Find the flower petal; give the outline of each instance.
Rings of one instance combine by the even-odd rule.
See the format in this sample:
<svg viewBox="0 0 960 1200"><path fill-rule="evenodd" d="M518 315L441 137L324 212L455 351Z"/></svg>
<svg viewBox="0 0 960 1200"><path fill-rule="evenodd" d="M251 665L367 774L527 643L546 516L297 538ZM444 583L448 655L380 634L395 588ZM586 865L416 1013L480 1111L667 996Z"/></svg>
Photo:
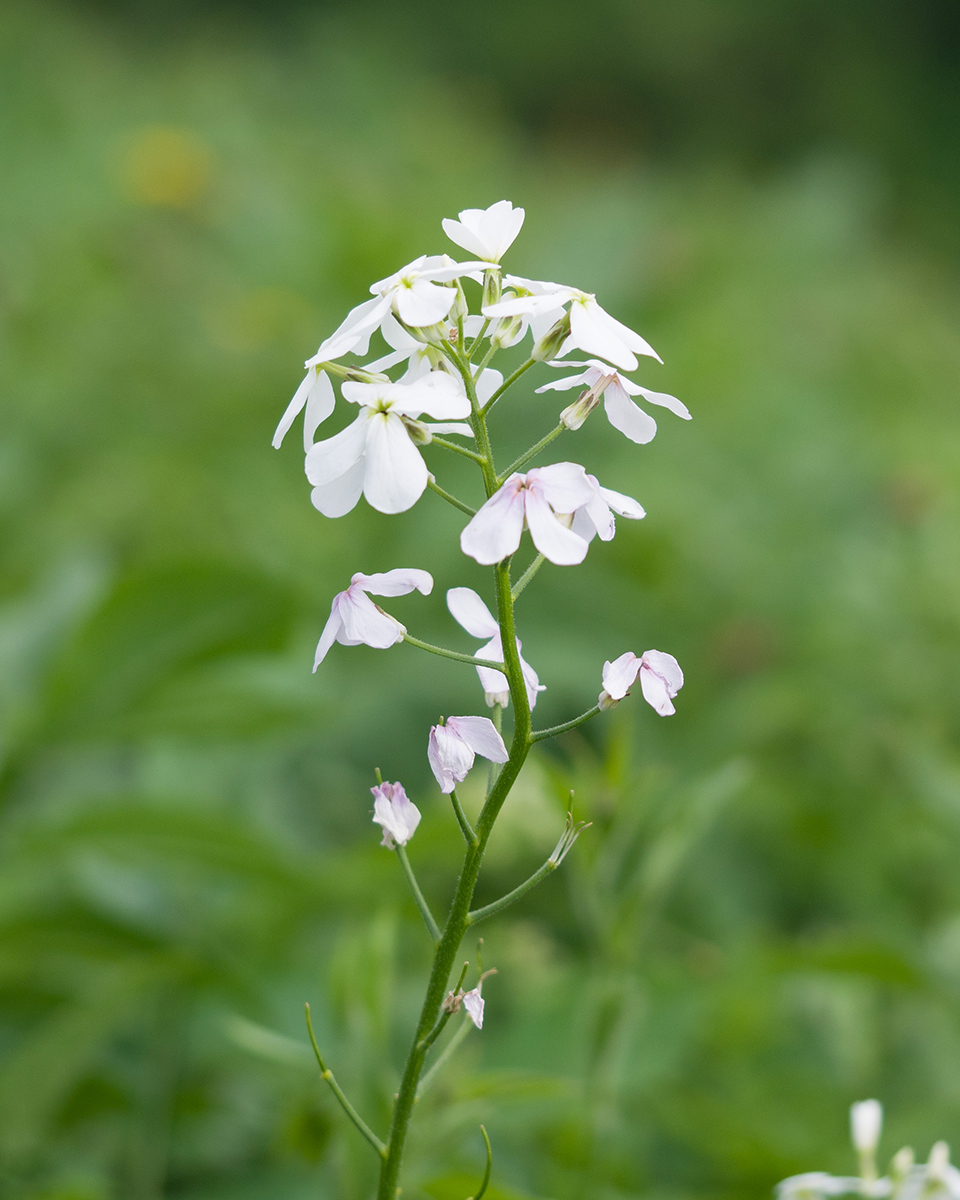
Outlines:
<svg viewBox="0 0 960 1200"><path fill-rule="evenodd" d="M336 640L342 628L342 621L339 609L339 600L344 593L339 593L332 602L330 614L321 635L316 648L313 670L315 672Z"/></svg>
<svg viewBox="0 0 960 1200"><path fill-rule="evenodd" d="M363 591L381 596L397 596L407 594L415 590L426 596L431 593L434 582L432 575L424 570L412 568L397 568L386 572L367 575L360 573L353 574L350 585L359 584Z"/></svg>
<svg viewBox="0 0 960 1200"><path fill-rule="evenodd" d="M469 437L473 437L474 433L470 425L460 422L450 422L440 423L426 422L424 424L431 434L444 434L453 433Z"/></svg>
<svg viewBox="0 0 960 1200"><path fill-rule="evenodd" d="M566 377L562 379L551 381L535 389L535 393L541 393L552 390L569 390L577 386L586 386L585 373L581 373L576 375ZM565 365L575 365L573 364L562 364Z"/></svg>
<svg viewBox="0 0 960 1200"><path fill-rule="evenodd" d="M284 438L297 416L303 409L306 403L308 395L315 381L316 371L311 367L293 395L277 426L272 439L272 445L275 449L280 447Z"/></svg>
<svg viewBox="0 0 960 1200"><path fill-rule="evenodd" d="M587 554L588 542L560 523L552 509L538 489L531 488L526 491L526 517L531 537L537 550L556 565L576 565L583 561Z"/></svg>
<svg viewBox="0 0 960 1200"><path fill-rule="evenodd" d="M605 503L619 515L631 519L640 519L646 516L645 510L635 499L607 488L600 486L599 491Z"/></svg>
<svg viewBox="0 0 960 1200"><path fill-rule="evenodd" d="M321 344L315 355L306 362L307 367L326 362L334 361L351 351L361 354L366 353L370 335L378 326L390 307L389 299L376 295L372 300L364 302L352 310L334 333Z"/></svg>
<svg viewBox="0 0 960 1200"><path fill-rule="evenodd" d="M683 419L690 420L692 415L683 403L671 395L657 392L635 385L636 394L641 394L649 402L669 409Z"/></svg>
<svg viewBox="0 0 960 1200"><path fill-rule="evenodd" d="M320 370L307 395L304 416L303 437L304 451L308 452L314 443L314 436L319 425L331 415L335 406L335 397L333 387L326 372Z"/></svg>
<svg viewBox="0 0 960 1200"><path fill-rule="evenodd" d="M460 544L463 552L485 566L499 562L518 548L522 534L524 518L524 499L523 476L514 473L502 486L477 512L461 533Z"/></svg>
<svg viewBox="0 0 960 1200"><path fill-rule="evenodd" d="M458 731L448 723L444 726L438 726L431 729L428 744L428 760L442 792L446 794L454 790L456 784L462 781L473 766L475 755L474 751L459 735Z"/></svg>
<svg viewBox="0 0 960 1200"><path fill-rule="evenodd" d="M455 288L443 287L418 277L409 284L403 284L395 289L392 294L394 308L401 320L408 326L419 327L431 326L443 320L448 314L456 299L457 293Z"/></svg>
<svg viewBox="0 0 960 1200"><path fill-rule="evenodd" d="M406 628L392 616L384 612L362 591L352 587L342 594L339 607L342 624L337 640L345 645L365 644L373 648L384 649L402 641Z"/></svg>
<svg viewBox="0 0 960 1200"><path fill-rule="evenodd" d="M315 443L305 455L305 472L310 483L318 487L346 474L365 455L369 410L363 409L353 423L332 437Z"/></svg>
<svg viewBox="0 0 960 1200"><path fill-rule="evenodd" d="M358 502L362 493L366 466L365 460L361 458L343 474L336 478L314 487L310 494L311 503L327 518L338 518L352 511Z"/></svg>
<svg viewBox="0 0 960 1200"><path fill-rule="evenodd" d="M660 676L664 681L672 698L683 687L684 681L683 673L675 657L667 653L656 650L648 650L641 656L645 666Z"/></svg>
<svg viewBox="0 0 960 1200"><path fill-rule="evenodd" d="M469 418L471 407L461 382L444 370L432 370L404 388L408 394L401 401L405 408L408 404L414 406L414 411L407 410L409 416L423 412L440 420Z"/></svg>
<svg viewBox="0 0 960 1200"><path fill-rule="evenodd" d="M475 385L478 401L481 406L485 405L492 396L503 383L502 373L492 368L485 368L475 380Z"/></svg>
<svg viewBox="0 0 960 1200"><path fill-rule="evenodd" d="M602 673L602 685L605 692L614 699L618 700L623 699L634 685L638 673L641 667L641 660L632 652L626 652L614 660L605 662Z"/></svg>
<svg viewBox="0 0 960 1200"><path fill-rule="evenodd" d="M485 717L475 716L450 717L447 722L447 728L451 728L471 750L493 762L500 763L507 761L509 756L502 738L491 720Z"/></svg>
<svg viewBox="0 0 960 1200"><path fill-rule="evenodd" d="M462 998L462 1004L468 1015L478 1030L482 1028L484 1015L484 1001L481 995L479 988L466 992Z"/></svg>
<svg viewBox="0 0 960 1200"><path fill-rule="evenodd" d="M364 495L371 506L381 512L391 514L406 511L414 505L427 487L428 472L422 457L410 438L400 417L392 412L371 414L367 438L366 469L364 481Z"/></svg>
<svg viewBox="0 0 960 1200"><path fill-rule="evenodd" d="M499 637L499 625L479 595L472 589L465 587L457 587L448 590L446 600L448 609L458 624L474 637L481 638ZM495 661L502 660L502 653L498 656L478 652L478 657L488 657Z"/></svg>
<svg viewBox="0 0 960 1200"><path fill-rule="evenodd" d="M636 370L638 363L634 354L624 340L610 325L611 319L592 298L574 300L570 307L571 342L580 349L597 355L626 370Z"/></svg>
<svg viewBox="0 0 960 1200"><path fill-rule="evenodd" d="M607 388L604 394L604 406L607 417L613 427L637 444L645 444L650 442L656 434L657 426L656 421L637 406L621 388L615 385Z"/></svg>
<svg viewBox="0 0 960 1200"><path fill-rule="evenodd" d="M571 513L590 501L595 494L595 485L591 484L584 468L578 464L567 462L561 462L541 468L533 468L527 474L527 486L541 494L557 513Z"/></svg>
<svg viewBox="0 0 960 1200"><path fill-rule="evenodd" d="M642 663L639 675L642 693L646 701L662 716L672 715L676 712L671 700L671 694L664 679L657 673Z"/></svg>

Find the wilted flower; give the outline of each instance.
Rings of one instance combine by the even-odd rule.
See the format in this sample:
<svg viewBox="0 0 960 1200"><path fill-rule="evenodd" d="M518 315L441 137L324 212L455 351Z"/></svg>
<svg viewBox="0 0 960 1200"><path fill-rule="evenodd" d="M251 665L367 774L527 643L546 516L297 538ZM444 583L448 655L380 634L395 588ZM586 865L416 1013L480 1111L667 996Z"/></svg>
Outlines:
<svg viewBox="0 0 960 1200"><path fill-rule="evenodd" d="M639 676L643 697L662 716L672 715L675 711L672 700L683 685L683 674L676 659L671 655L655 650L649 650L639 657L628 651L612 662L605 662L602 674L603 690L597 702L603 711L613 707L628 694Z"/></svg>
<svg viewBox="0 0 960 1200"><path fill-rule="evenodd" d="M498 263L517 236L523 223L525 213L522 208L514 209L512 203L506 200L502 200L485 209L466 209L459 213L459 221L442 219L443 230L452 241L478 258L491 263Z"/></svg>
<svg viewBox="0 0 960 1200"><path fill-rule="evenodd" d="M551 390L566 390L580 386L589 389L560 416L568 428L578 428L592 407L598 403L602 397L607 418L614 427L635 443L644 444L652 440L657 430L656 421L634 403L630 396L641 395L650 403L667 408L684 419L691 420L691 415L685 405L673 396L644 388L627 378L619 371L598 360L589 360L585 362L570 362L554 361L549 364L556 367L579 366L586 368L579 374L550 382L536 389L539 394Z"/></svg>
<svg viewBox="0 0 960 1200"><path fill-rule="evenodd" d="M374 797L374 809L373 822L379 824L383 830L381 845L393 850L398 846L405 846L413 835L421 820L421 814L415 805L406 796L403 786L398 782L394 783L384 782L370 789Z"/></svg>
<svg viewBox="0 0 960 1200"><path fill-rule="evenodd" d="M481 507L461 533L460 543L463 552L485 565L497 563L517 550L525 526L529 529L534 545L550 561L559 565L573 565L581 562L587 554L588 542L557 517L568 516L591 501L595 493L583 467L572 463L560 463L511 475L497 492Z"/></svg>
<svg viewBox="0 0 960 1200"><path fill-rule="evenodd" d="M449 793L463 780L472 767L477 753L495 763L505 762L509 758L503 739L492 722L484 716L449 717L445 723L431 728L428 743L428 760L442 792Z"/></svg>
<svg viewBox="0 0 960 1200"><path fill-rule="evenodd" d="M408 383L344 383L342 389L345 400L362 405L358 419L339 433L312 446L306 455L305 472L314 486L310 500L326 517L340 517L353 509L363 493L370 505L381 512L391 514L408 510L425 491L430 473L411 437L409 423L425 412L437 418L460 418L470 414L470 403L458 381L444 371L437 370ZM468 424L425 425L426 432L472 433Z"/></svg>
<svg viewBox="0 0 960 1200"><path fill-rule="evenodd" d="M464 1008L478 1030L482 1028L484 1012L484 1001L481 994L481 990L479 986L463 995L462 1002Z"/></svg>
<svg viewBox="0 0 960 1200"><path fill-rule="evenodd" d="M388 572L369 575L358 573L353 574L349 588L336 595L331 606L331 612L317 646L313 669L315 672L335 641L347 646L363 644L376 648L386 648L402 640L407 630L402 624L369 599L368 593L383 596L397 596L406 594L416 589L427 596L433 588L433 578L428 572L417 569L394 569Z"/></svg>
<svg viewBox="0 0 960 1200"><path fill-rule="evenodd" d="M472 636L482 639L490 639L476 652L476 657L502 662L504 658L499 624L478 594L470 588L461 587L448 590L446 599L449 611L456 621ZM507 705L509 701L509 684L504 673L491 668L477 666L476 670L489 706L496 704ZM521 642L517 637L516 644L530 708L535 707L539 691L545 690L533 668L520 656Z"/></svg>

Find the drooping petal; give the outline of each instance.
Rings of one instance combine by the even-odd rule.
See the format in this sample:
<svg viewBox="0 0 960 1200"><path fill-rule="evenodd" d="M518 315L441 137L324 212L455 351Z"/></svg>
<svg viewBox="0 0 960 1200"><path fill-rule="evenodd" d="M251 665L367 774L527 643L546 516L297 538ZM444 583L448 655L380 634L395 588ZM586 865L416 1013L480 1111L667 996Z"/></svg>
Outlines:
<svg viewBox="0 0 960 1200"><path fill-rule="evenodd" d="M408 798L401 784L385 782L371 789L374 799L374 809L373 822L381 825L384 832L381 844L392 850L397 845L404 846L409 842L420 822L421 815L418 809Z"/></svg>
<svg viewBox="0 0 960 1200"><path fill-rule="evenodd" d="M583 350L597 355L626 370L635 370L638 364L635 354L604 317L609 317L592 298L575 299L570 308L571 338L572 344Z"/></svg>
<svg viewBox="0 0 960 1200"><path fill-rule="evenodd" d="M452 728L471 750L493 762L500 763L507 761L509 756L502 737L490 719L478 716L449 717L447 727Z"/></svg>
<svg viewBox="0 0 960 1200"><path fill-rule="evenodd" d="M322 363L335 361L350 351L362 354L366 353L370 335L380 324L390 307L390 300L376 295L372 300L364 302L352 310L334 333L321 344L315 355L306 362L307 367Z"/></svg>
<svg viewBox="0 0 960 1200"><path fill-rule="evenodd" d="M643 519L646 514L642 506L633 498L601 486L599 490L604 501L619 515L631 519Z"/></svg>
<svg viewBox="0 0 960 1200"><path fill-rule="evenodd" d="M585 372L581 373L556 380L551 381L534 390L537 394L552 390L569 390L578 386L586 386Z"/></svg>
<svg viewBox="0 0 960 1200"><path fill-rule="evenodd" d="M447 794L454 790L456 784L462 781L473 766L475 755L474 751L460 735L457 730L449 724L431 728L428 744L428 760L442 792Z"/></svg>
<svg viewBox="0 0 960 1200"><path fill-rule="evenodd" d="M667 408L683 419L690 420L691 414L685 405L675 397L669 394L652 391L635 384L635 394L640 394L650 403Z"/></svg>
<svg viewBox="0 0 960 1200"><path fill-rule="evenodd" d="M378 412L371 415L367 438L364 495L372 507L386 514L403 512L412 507L427 487L428 472L422 457L410 438L400 417L392 412Z"/></svg>
<svg viewBox="0 0 960 1200"><path fill-rule="evenodd" d="M342 623L338 602L343 593L339 593L334 599L331 605L331 611L316 648L313 670L315 672L338 637L342 627Z"/></svg>
<svg viewBox="0 0 960 1200"><path fill-rule="evenodd" d="M614 660L605 662L602 673L602 685L604 690L612 699L619 700L625 698L634 684L641 665L641 660L632 652L626 652Z"/></svg>
<svg viewBox="0 0 960 1200"><path fill-rule="evenodd" d="M517 646L521 669L527 693L529 708L534 709L536 705L538 693L546 689L546 685L541 684L535 669L520 655L521 645L520 639L518 637Z"/></svg>
<svg viewBox="0 0 960 1200"><path fill-rule="evenodd" d="M468 992L463 995L462 1002L464 1008L478 1030L482 1028L484 1013L484 1001L481 995L479 987Z"/></svg>
<svg viewBox="0 0 960 1200"><path fill-rule="evenodd" d="M544 467L531 469L527 474L527 486L540 492L554 510L559 513L570 513L587 503L595 493L595 487L590 481L584 468L580 465L568 462L561 462Z"/></svg>
<svg viewBox="0 0 960 1200"><path fill-rule="evenodd" d="M499 625L479 595L472 589L465 587L457 587L448 590L446 600L448 609L458 624L470 634L478 638L499 638ZM478 657L489 657L496 661L498 656L478 652ZM502 652L498 657L502 659Z"/></svg>
<svg viewBox="0 0 960 1200"><path fill-rule="evenodd" d="M313 384L308 391L304 415L303 436L304 451L308 452L314 443L314 436L319 425L331 415L335 406L335 397L333 387L326 372L319 371Z"/></svg>
<svg viewBox="0 0 960 1200"><path fill-rule="evenodd" d="M493 565L518 549L522 534L524 519L524 477L515 473L502 486L476 513L461 533L460 542L462 551L484 565Z"/></svg>
<svg viewBox="0 0 960 1200"><path fill-rule="evenodd" d="M363 408L355 421L333 437L315 443L307 453L305 460L305 471L309 482L315 486L320 486L344 475L365 455L369 410Z"/></svg>
<svg viewBox="0 0 960 1200"><path fill-rule="evenodd" d="M272 438L272 445L275 449L280 447L285 436L296 418L305 406L310 391L314 384L316 377L316 372L315 368L309 368L305 377L296 390L281 418Z"/></svg>
<svg viewBox="0 0 960 1200"><path fill-rule="evenodd" d="M657 426L656 421L636 405L622 388L614 385L607 388L604 394L604 406L607 417L613 427L637 444L648 444L656 434Z"/></svg>
<svg viewBox="0 0 960 1200"><path fill-rule="evenodd" d="M475 384L478 402L481 406L485 405L503 383L502 373L492 368L485 368L476 379Z"/></svg>
<svg viewBox="0 0 960 1200"><path fill-rule="evenodd" d="M595 534L600 536L601 540L608 541L612 539L615 533L615 521L611 510L598 490L589 503L576 511L572 527L573 531L590 541Z"/></svg>
<svg viewBox="0 0 960 1200"><path fill-rule="evenodd" d="M342 593L339 608L342 625L336 639L345 645L364 644L376 649L386 649L402 640L406 628L392 616L384 612L361 590L352 586L347 592Z"/></svg>
<svg viewBox="0 0 960 1200"><path fill-rule="evenodd" d="M338 518L352 511L358 502L362 493L366 464L362 457L342 475L325 483L314 487L310 495L311 503L327 518Z"/></svg>
<svg viewBox="0 0 960 1200"><path fill-rule="evenodd" d="M525 491L526 518L531 537L537 550L556 565L576 565L583 561L588 551L588 542L570 529L562 525L538 488L531 487Z"/></svg>
<svg viewBox="0 0 960 1200"><path fill-rule="evenodd" d="M612 330L631 350L640 355L652 357L662 364L662 359L643 337L608 313L594 302L603 320Z"/></svg>
<svg viewBox="0 0 960 1200"><path fill-rule="evenodd" d="M664 681L672 698L683 687L684 681L683 673L675 657L667 653L656 650L647 650L642 656L645 667L659 675Z"/></svg>
<svg viewBox="0 0 960 1200"><path fill-rule="evenodd" d="M649 658L652 653L658 654L660 658L672 658L659 652L645 652L641 659L639 678L644 699L662 716L673 715L676 711L671 699L677 694L678 687L672 685L670 680L650 663ZM673 664L679 672L676 660L672 659ZM680 677L682 686L682 674Z"/></svg>
<svg viewBox="0 0 960 1200"><path fill-rule="evenodd" d="M415 590L426 596L431 593L434 583L432 575L425 570L410 568L397 568L386 572L367 575L360 573L355 573L351 580L351 584L359 584L363 591L382 596L397 596L407 594Z"/></svg>

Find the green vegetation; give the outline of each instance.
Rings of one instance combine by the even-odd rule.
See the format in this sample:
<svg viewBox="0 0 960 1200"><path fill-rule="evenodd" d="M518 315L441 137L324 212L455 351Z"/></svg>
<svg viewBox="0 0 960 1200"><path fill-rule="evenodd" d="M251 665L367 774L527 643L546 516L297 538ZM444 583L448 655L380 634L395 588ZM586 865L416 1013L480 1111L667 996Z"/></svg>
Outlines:
<svg viewBox="0 0 960 1200"><path fill-rule="evenodd" d="M761 174L747 172L726 145L653 159L587 118L549 129L493 91L437 53L417 59L345 9L314 17L286 14L275 31L230 8L163 30L100 10L21 4L0 8L0 1100L1 1200L367 1200L372 1157L320 1080L302 1019L307 1000L326 1060L379 1133L420 998L426 954L416 908L369 818L373 766L402 781L425 815L409 853L435 911L446 905L460 832L426 767L426 728L441 713L480 711L475 672L401 645L384 652L336 647L315 677L308 670L330 600L354 572L421 566L438 579L434 595L390 602L415 637L475 651L443 608L446 586L486 586L487 571L447 551L461 518L434 495L389 521L364 508L333 522L311 510L295 433L277 453L269 439L308 354L374 280L439 242L439 218L507 196L529 212L510 261L522 272L588 287L663 353L638 376L690 405L689 425L663 413L649 447L612 437L599 416L555 444L648 508L574 573L547 565L517 603L526 654L546 684L537 721L553 725L595 701L603 659L653 646L674 652L687 674L676 717L663 722L636 698L538 752L495 833L477 902L485 904L524 879L556 844L572 788L575 816L593 821L560 870L516 907L483 925L487 1015L420 1099L404 1195L464 1200L484 1175L483 1122L495 1149L488 1200L765 1197L778 1178L807 1168L846 1169L845 1107L870 1094L887 1105L890 1148L960 1137L960 585L959 301L954 266L920 237L932 228L887 183L882 153L809 140ZM490 416L520 450L555 424L558 397L532 395L547 370ZM435 446L430 467L467 499L473 478ZM570 55L569 33L551 27L528 79L544 79L548 53ZM932 177L898 159L899 174L922 196ZM578 88L603 75L596 60L583 63Z"/></svg>

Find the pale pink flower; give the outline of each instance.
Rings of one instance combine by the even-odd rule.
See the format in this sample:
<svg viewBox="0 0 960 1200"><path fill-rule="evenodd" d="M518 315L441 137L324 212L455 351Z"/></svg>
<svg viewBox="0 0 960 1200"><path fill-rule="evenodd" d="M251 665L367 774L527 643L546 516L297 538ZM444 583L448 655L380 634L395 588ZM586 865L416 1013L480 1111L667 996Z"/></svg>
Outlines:
<svg viewBox="0 0 960 1200"><path fill-rule="evenodd" d="M369 599L368 593L383 596L397 596L406 594L416 589L427 596L433 588L433 578L428 572L417 569L395 569L387 572L368 575L358 573L353 575L349 588L336 595L332 603L330 614L317 646L313 669L315 672L335 641L348 646L363 644L376 648L386 648L403 640L406 629L402 624Z"/></svg>
<svg viewBox="0 0 960 1200"><path fill-rule="evenodd" d="M472 636L482 639L490 639L476 651L476 657L498 662L504 661L501 635L499 625L479 595L471 589L464 587L449 589L446 598L449 611L456 621ZM509 684L504 673L491 668L477 666L476 670L485 694L486 702L491 707L495 704L507 705L509 701ZM520 656L521 642L517 637L516 644L530 708L535 708L538 693L545 689L533 668Z"/></svg>
<svg viewBox="0 0 960 1200"><path fill-rule="evenodd" d="M500 733L488 718L475 716L449 717L445 723L431 728L428 743L428 760L442 792L449 793L465 778L478 754L495 763L506 762L509 756Z"/></svg>
<svg viewBox="0 0 960 1200"><path fill-rule="evenodd" d="M637 501L632 498L601 486L593 475L586 475L595 491L590 501L575 512L571 530L589 542L596 534L604 541L612 540L615 532L615 522L614 513L629 519L641 519L647 514Z"/></svg>
<svg viewBox="0 0 960 1200"><path fill-rule="evenodd" d="M370 789L375 799L373 821L383 828L382 845L390 849L406 845L413 835L421 820L421 814L415 805L406 796L403 786L399 783L384 782Z"/></svg>
<svg viewBox="0 0 960 1200"><path fill-rule="evenodd" d="M603 711L613 707L628 694L639 677L643 698L662 716L672 715L675 711L672 701L684 684L683 674L676 659L669 654L655 650L649 650L639 657L628 651L612 662L605 662L602 674L603 691L597 701Z"/></svg>
<svg viewBox="0 0 960 1200"><path fill-rule="evenodd" d="M482 1029L484 1012L484 1001L481 994L480 986L462 995L462 1005L478 1030Z"/></svg>
<svg viewBox="0 0 960 1200"><path fill-rule="evenodd" d="M586 368L581 373L550 382L536 389L539 394L549 390L566 390L581 386L588 389L587 393L567 409L561 417L569 428L578 428L589 411L602 397L607 418L614 427L635 443L644 444L652 440L657 430L656 421L634 403L630 396L640 395L649 403L667 408L683 419L690 420L691 415L685 405L673 396L644 388L627 378L620 371L594 359L586 362L566 362L555 360L548 365L556 367L577 366Z"/></svg>

